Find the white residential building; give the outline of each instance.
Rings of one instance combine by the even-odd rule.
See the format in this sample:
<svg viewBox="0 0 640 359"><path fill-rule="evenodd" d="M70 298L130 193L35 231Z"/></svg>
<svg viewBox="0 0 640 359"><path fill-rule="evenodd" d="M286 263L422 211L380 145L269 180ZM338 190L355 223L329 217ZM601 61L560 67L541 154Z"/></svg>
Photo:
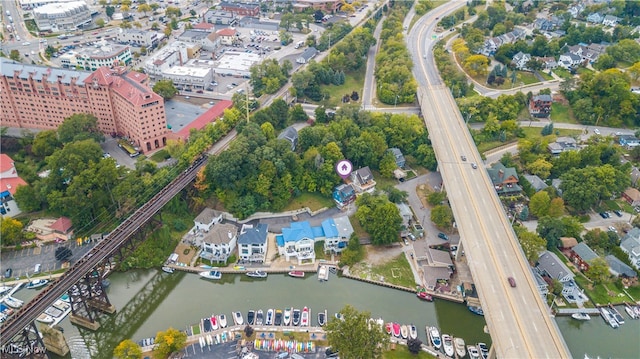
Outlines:
<svg viewBox="0 0 640 359"><path fill-rule="evenodd" d="M620 244L620 249L628 255L631 263L636 269L640 269L640 229L636 227L633 227L622 240Z"/></svg>
<svg viewBox="0 0 640 359"><path fill-rule="evenodd" d="M78 50L69 52L60 56L59 58L63 67L68 68L81 68L88 71L94 71L101 67L109 67L126 65L130 63L132 58L129 46L116 44L108 44L105 42L97 47L91 47L81 48Z"/></svg>
<svg viewBox="0 0 640 359"><path fill-rule="evenodd" d="M212 227L209 233L203 237L200 257L208 260L222 263L227 261L227 260L235 250L237 242L238 229L234 224L226 223L218 223Z"/></svg>
<svg viewBox="0 0 640 359"><path fill-rule="evenodd" d="M40 31L51 31L56 32L68 30L74 30L92 21L91 15L91 11L85 1L74 1L72 2L54 2L38 7L33 10L33 18L37 26Z"/></svg>
<svg viewBox="0 0 640 359"><path fill-rule="evenodd" d="M153 31L134 29L121 30L117 36L117 41L121 43L131 44L131 45L135 44L140 46L151 47L155 46L164 38L164 34L162 34L156 31Z"/></svg>
<svg viewBox="0 0 640 359"><path fill-rule="evenodd" d="M185 64L189 58L189 48L196 45L191 44L190 46L182 42L176 42L169 46L163 47L149 57L145 62L143 66L145 73L154 78L161 78L163 71L172 67Z"/></svg>
<svg viewBox="0 0 640 359"><path fill-rule="evenodd" d="M223 218L222 212L219 212L207 207L207 208L203 209L199 215L194 219L194 226L196 230L200 231L209 232L212 226L216 224L221 222Z"/></svg>
<svg viewBox="0 0 640 359"><path fill-rule="evenodd" d="M264 263L267 255L268 225L260 223L254 226L252 225L243 225L237 242L238 248L238 259L243 262L256 263Z"/></svg>

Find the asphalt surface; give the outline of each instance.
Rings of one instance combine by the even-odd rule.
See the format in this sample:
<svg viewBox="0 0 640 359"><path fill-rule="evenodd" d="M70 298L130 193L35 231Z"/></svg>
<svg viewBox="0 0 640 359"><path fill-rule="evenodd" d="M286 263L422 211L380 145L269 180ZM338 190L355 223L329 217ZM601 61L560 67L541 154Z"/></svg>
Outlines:
<svg viewBox="0 0 640 359"><path fill-rule="evenodd" d="M199 343L193 344L186 347L183 352L184 358L201 359L208 359L212 358L219 359L235 359L242 358L242 355L239 355L237 345L234 341L227 343L201 347ZM258 355L258 359L270 359L277 358L279 353L254 350L252 350L251 353ZM317 353L299 353L299 355L306 359L321 359L326 357L324 353L324 348L320 348Z"/></svg>
<svg viewBox="0 0 640 359"><path fill-rule="evenodd" d="M418 21L410 33L406 42L416 64L414 73L419 84L418 95L439 165L466 255L485 313L485 318L493 340L492 350L495 356L501 358L525 357L540 358L558 358L571 357L559 330L550 315L548 308L539 295L531 271L489 178L481 166L472 166L471 163L481 163L481 158L465 125L461 114L449 90L442 81L433 61L432 50L434 43L432 36L438 17L444 16L462 6L465 2L450 2L435 9ZM510 287L507 277L515 278L516 287ZM462 159L463 154L468 160Z"/></svg>

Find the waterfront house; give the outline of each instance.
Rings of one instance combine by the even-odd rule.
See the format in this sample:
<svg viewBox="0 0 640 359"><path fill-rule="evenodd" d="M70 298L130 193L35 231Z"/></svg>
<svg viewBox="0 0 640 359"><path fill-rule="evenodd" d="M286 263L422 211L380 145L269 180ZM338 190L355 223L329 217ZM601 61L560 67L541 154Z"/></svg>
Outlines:
<svg viewBox="0 0 640 359"><path fill-rule="evenodd" d="M351 184L341 184L334 189L333 193L333 197L334 201L339 209L341 209L350 204L354 202L356 198L356 194L354 189Z"/></svg>
<svg viewBox="0 0 640 359"><path fill-rule="evenodd" d="M236 249L238 229L236 225L229 223L218 223L210 229L209 233L204 236L202 240L200 257L207 260L222 263L226 262L227 260Z"/></svg>
<svg viewBox="0 0 640 359"><path fill-rule="evenodd" d="M351 182L354 188L357 193L365 193L363 192L373 193L375 189L376 183L373 177L373 175L369 167L361 168L351 173Z"/></svg>
<svg viewBox="0 0 640 359"><path fill-rule="evenodd" d="M640 269L640 228L634 227L625 235L621 241L620 246L623 252L627 254L631 263L636 269Z"/></svg>
<svg viewBox="0 0 640 359"><path fill-rule="evenodd" d="M308 220L303 222L292 222L289 227L282 228L282 234L275 236L279 254L284 257L287 262L289 262L293 259L297 260L298 266L306 262L315 263L315 252L314 248L315 240L315 234Z"/></svg>
<svg viewBox="0 0 640 359"><path fill-rule="evenodd" d="M533 275L536 282L536 286L540 294L544 299L549 293L549 287L547 283L538 272L532 270Z"/></svg>
<svg viewBox="0 0 640 359"><path fill-rule="evenodd" d="M520 193L522 189L518 184L519 179L515 168L510 167L510 168L505 167L502 163L498 162L493 164L491 168L487 169L488 174L492 181L494 188L499 195Z"/></svg>
<svg viewBox="0 0 640 359"><path fill-rule="evenodd" d="M36 219L29 223L26 230L34 233L38 239L44 242L49 242L54 241L58 242L63 241L67 241L73 238L74 232L72 226L72 221L68 218L63 216L56 219Z"/></svg>
<svg viewBox="0 0 640 359"><path fill-rule="evenodd" d="M543 190L549 186L538 176L536 175L524 175L525 179L529 182L532 188L537 192Z"/></svg>
<svg viewBox="0 0 640 359"><path fill-rule="evenodd" d="M221 222L223 218L222 212L216 211L210 208L204 208L201 212L194 220L194 226L197 231L209 232L212 226L217 223Z"/></svg>
<svg viewBox="0 0 640 359"><path fill-rule="evenodd" d="M254 225L244 224L241 229L240 234L238 237L237 245L238 249L238 258L240 261L252 263L264 263L266 258L267 250L268 224L261 223Z"/></svg>
<svg viewBox="0 0 640 359"><path fill-rule="evenodd" d="M532 97L529 103L529 111L532 116L538 118L547 118L550 116L551 108L553 101L552 97L546 94L537 95Z"/></svg>
<svg viewBox="0 0 640 359"><path fill-rule="evenodd" d="M630 187L623 191L622 194L622 198L629 204L635 207L640 205L640 191L634 188Z"/></svg>
<svg viewBox="0 0 640 359"><path fill-rule="evenodd" d="M437 285L441 281L449 282L452 272L451 268L444 267L433 267L424 265L426 266L422 266L423 277L425 286L425 288L432 291L436 290Z"/></svg>
<svg viewBox="0 0 640 359"><path fill-rule="evenodd" d="M389 148L388 151L392 153L394 156L396 163L397 167L404 168L406 161L406 160L402 152L399 148Z"/></svg>
<svg viewBox="0 0 640 359"><path fill-rule="evenodd" d="M285 129L278 135L277 139L284 140L288 141L290 143L291 149L294 152L298 143L298 131L292 126L290 126Z"/></svg>
<svg viewBox="0 0 640 359"><path fill-rule="evenodd" d="M634 135L621 135L619 136L618 137L618 141L621 146L623 146L628 149L631 149L640 145L640 139L639 139Z"/></svg>
<svg viewBox="0 0 640 359"><path fill-rule="evenodd" d="M608 255L604 258L609 267L609 272L613 275L617 277L627 278L632 279L637 279L637 272L630 267L622 261L613 255Z"/></svg>
<svg viewBox="0 0 640 359"><path fill-rule="evenodd" d="M572 248L569 253L569 257L574 264L580 271L585 272L589 269L590 262L599 257L586 243L582 242Z"/></svg>
<svg viewBox="0 0 640 359"><path fill-rule="evenodd" d="M324 252L340 253L347 247L349 240L354 232L354 230L348 217L349 216L341 216L339 217L326 219L321 224L324 235ZM321 237L317 237L313 240L321 240Z"/></svg>
<svg viewBox="0 0 640 359"><path fill-rule="evenodd" d="M538 259L538 262L536 268L540 274L559 281L562 283L566 283L573 280L574 276L570 269L558 258L556 254L548 251L543 251Z"/></svg>

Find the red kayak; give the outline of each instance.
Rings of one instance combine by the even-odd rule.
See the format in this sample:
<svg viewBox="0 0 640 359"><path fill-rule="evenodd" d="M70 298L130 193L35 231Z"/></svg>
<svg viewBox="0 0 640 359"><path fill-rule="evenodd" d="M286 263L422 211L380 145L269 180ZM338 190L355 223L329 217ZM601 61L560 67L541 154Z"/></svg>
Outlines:
<svg viewBox="0 0 640 359"><path fill-rule="evenodd" d="M394 336L399 338L401 334L401 326L397 323L393 323L392 328L393 326L393 334Z"/></svg>
<svg viewBox="0 0 640 359"><path fill-rule="evenodd" d="M431 295L426 292L422 291L424 292L418 292L417 295L418 298L425 301L433 301L433 299Z"/></svg>
<svg viewBox="0 0 640 359"><path fill-rule="evenodd" d="M389 334L390 335L392 331L392 323L386 323L385 327L387 334Z"/></svg>

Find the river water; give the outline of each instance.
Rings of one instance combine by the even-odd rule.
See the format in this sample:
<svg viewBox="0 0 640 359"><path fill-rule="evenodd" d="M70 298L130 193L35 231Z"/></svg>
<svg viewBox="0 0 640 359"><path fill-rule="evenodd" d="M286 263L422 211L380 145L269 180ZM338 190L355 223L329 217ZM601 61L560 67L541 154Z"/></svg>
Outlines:
<svg viewBox="0 0 640 359"><path fill-rule="evenodd" d="M110 275L109 300L117 307L117 314L101 320L102 326L96 333L74 326L66 318L60 325L64 328L72 358L111 358L112 349L123 339L130 338L136 341L144 338L155 337L156 332L170 327L184 329L213 313L225 313L230 320L232 311L241 310L246 319L247 310L293 307L300 308L307 306L311 309L314 324L316 311L327 309L331 315L347 304L370 312L372 317L408 324L413 323L418 327L420 340L426 341L425 325L437 325L443 332L464 338L467 343L491 342L489 335L483 332L485 323L483 318L469 312L464 305L438 300L432 303L419 301L413 294L351 280L332 275L328 282L319 282L316 276L309 276L304 279L291 278L285 275L270 275L265 279L253 279L239 275L224 275L222 280L217 282L207 281L194 274L177 273L170 275L157 270L136 270ZM598 316L587 322L577 322L568 318L558 318L557 322L574 357L583 358L585 353L606 358L640 358L640 321L627 319L627 323L617 330L610 329ZM14 296L21 299L29 299L35 295L35 291L21 290Z"/></svg>

